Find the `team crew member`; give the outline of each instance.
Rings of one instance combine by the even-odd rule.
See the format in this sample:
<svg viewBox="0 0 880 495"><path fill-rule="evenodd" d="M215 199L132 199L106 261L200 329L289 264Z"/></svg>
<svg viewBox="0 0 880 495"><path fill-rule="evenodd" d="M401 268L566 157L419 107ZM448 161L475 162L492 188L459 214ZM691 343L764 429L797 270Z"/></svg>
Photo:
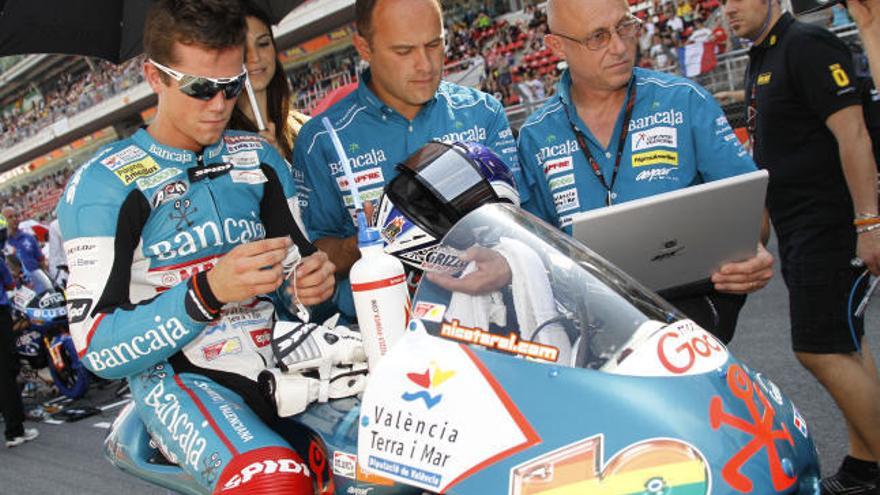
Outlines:
<svg viewBox="0 0 880 495"><path fill-rule="evenodd" d="M16 446L36 438L40 432L34 428L24 428L24 409L20 390L17 382L18 370L18 359L15 342L16 338L13 329L13 322L11 314L11 305L5 291L15 289L15 282L4 259L0 256L0 306L0 410L2 414L5 427L5 444L7 448Z"/></svg>
<svg viewBox="0 0 880 495"><path fill-rule="evenodd" d="M509 165L515 176L519 180L515 143L503 108L496 99L480 91L441 81L444 58L444 40L441 6L437 0L358 0L355 5L358 34L353 38L360 57L371 65L363 75L358 89L321 115L330 119L348 155L356 183L363 201L377 202L382 193L384 185L396 175L395 166L431 140L479 142L489 147ZM310 237L319 248L327 252L341 277L337 303L342 312L353 319L354 309L347 273L359 256L355 238L354 209L350 188L330 138L319 119L314 119L304 126L298 139L293 161L296 172L303 175L303 218Z"/></svg>
<svg viewBox="0 0 880 495"><path fill-rule="evenodd" d="M851 56L846 46L826 30L798 22L789 14L782 14L778 0L729 0L723 9L736 35L753 40L745 91L751 118L749 124L756 163L770 171L767 205L778 237L783 276L789 290L792 346L798 359L832 395L847 421L851 450L837 475L822 481L823 493L877 494L878 469L876 462L880 453L880 386L872 354L863 341L863 320L851 317L849 298L860 271L849 264L856 253L875 274L880 260L880 238L872 226L877 222L876 168L851 67Z"/></svg>
<svg viewBox="0 0 880 495"><path fill-rule="evenodd" d="M15 254L18 258L28 279L32 284L34 289L38 294L50 289L52 285L47 274L47 261L35 236L23 231L18 228L20 221L20 215L15 208L8 206L3 208L2 213L6 219L8 232L7 243L15 249Z"/></svg>
<svg viewBox="0 0 880 495"><path fill-rule="evenodd" d="M238 0L159 0L152 2L144 26L145 78L159 97L156 120L130 137L105 147L73 176L57 209L71 272L67 290L71 334L86 367L104 378L128 378L139 415L162 450L206 489L219 493L313 493L309 471L301 456L260 420L274 420L274 408L257 393L256 377L272 360L270 341L276 306L291 306L293 296L305 304L316 304L331 297L334 284L332 264L305 239L292 214L297 192L287 163L265 139L252 133L224 130L244 83L245 20ZM287 286L282 260L293 262L293 245L304 258L297 271L295 291ZM277 468L255 471L251 467L270 463Z"/></svg>
<svg viewBox="0 0 880 495"><path fill-rule="evenodd" d="M636 44L642 21L630 15L626 3L619 0L551 0L548 5L548 20L551 32L544 41L569 67L558 84L556 95L526 121L519 134L520 162L525 183L520 186L524 208L571 234L572 214L753 171L755 167L711 95L691 80L634 67ZM762 288L772 275L772 257L760 244L754 259L726 265L712 277L717 289L732 294L723 294L713 291L673 301L680 309L723 340L730 341L745 293Z"/></svg>

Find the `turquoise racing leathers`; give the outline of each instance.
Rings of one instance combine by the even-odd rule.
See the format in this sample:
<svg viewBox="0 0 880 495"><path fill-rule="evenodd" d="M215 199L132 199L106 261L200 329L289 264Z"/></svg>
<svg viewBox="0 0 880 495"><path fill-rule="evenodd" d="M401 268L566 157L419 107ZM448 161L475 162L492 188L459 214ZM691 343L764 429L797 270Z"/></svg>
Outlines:
<svg viewBox="0 0 880 495"><path fill-rule="evenodd" d="M209 490L255 490L266 483L310 491L309 471L300 457L259 419L274 417L271 407L256 391L256 376L273 362L270 340L276 305L281 304L281 293L223 305L211 293L206 274L219 258L237 245L264 238L290 236L304 257L316 251L297 224L296 187L287 163L261 136L229 130L199 154L158 144L145 129L129 138L107 145L73 175L57 207L70 273L67 290L70 331L84 365L98 376L129 379L139 414L161 449ZM266 470L242 475L244 467L265 461Z"/></svg>
<svg viewBox="0 0 880 495"><path fill-rule="evenodd" d="M349 186L333 144L321 121L323 117L329 118L347 154L358 190L363 201L371 201L377 204L386 183L396 176L395 166L430 141L459 142L478 142L492 149L510 168L518 184L521 179L517 161L516 146L503 106L493 97L474 89L442 81L435 95L411 121L383 103L369 88L370 73L366 70L356 91L304 125L298 137L293 160L294 172L302 181L301 197L304 222L310 238L315 240L327 237L344 238L355 235L354 206ZM336 300L339 309L352 321L355 314L350 285L347 277L339 281Z"/></svg>
<svg viewBox="0 0 880 495"><path fill-rule="evenodd" d="M605 206L609 193L605 186L611 186L611 203L615 204L756 170L755 164L738 140L726 117L712 95L693 81L676 76L634 67L629 90L635 97L630 120L625 124L625 106L621 110L607 147L599 143L578 115L571 99L571 76L566 70L557 86L557 92L536 112L530 116L520 130L518 145L524 183L520 187L522 207L571 234L570 220L574 214ZM575 126L581 132L606 182L602 184L582 151L575 133ZM616 179L612 183L622 125L629 125Z"/></svg>

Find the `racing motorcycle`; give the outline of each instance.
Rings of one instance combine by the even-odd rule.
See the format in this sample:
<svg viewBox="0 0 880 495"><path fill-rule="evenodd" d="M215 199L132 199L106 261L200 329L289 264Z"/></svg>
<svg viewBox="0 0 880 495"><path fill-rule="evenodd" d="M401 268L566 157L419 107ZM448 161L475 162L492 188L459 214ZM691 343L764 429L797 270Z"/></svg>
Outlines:
<svg viewBox="0 0 880 495"><path fill-rule="evenodd" d="M503 257L511 270L510 280L500 289L476 296L452 293L425 276L412 303L412 317L403 336L377 364L362 396L315 404L283 422L283 435L307 458L317 494L384 494L423 493L536 495L541 494L818 494L820 474L817 454L806 420L770 378L735 358L719 341L639 283L580 244L532 216L506 204L483 206L456 223L436 249L453 258L470 249L487 249ZM105 442L105 455L119 468L153 483L185 494L203 493L180 468L163 462L131 405L118 417ZM474 268L462 261L460 275ZM260 476L257 468L248 477Z"/></svg>
<svg viewBox="0 0 880 495"><path fill-rule="evenodd" d="M47 369L54 385L60 393L72 399L77 399L85 395L89 387L89 374L77 355L73 341L68 331L66 301L62 292L55 290L49 290L39 294L23 285L10 293L16 329L20 329L17 335L16 346L22 365L21 373L25 376L26 381L37 382L41 371Z"/></svg>

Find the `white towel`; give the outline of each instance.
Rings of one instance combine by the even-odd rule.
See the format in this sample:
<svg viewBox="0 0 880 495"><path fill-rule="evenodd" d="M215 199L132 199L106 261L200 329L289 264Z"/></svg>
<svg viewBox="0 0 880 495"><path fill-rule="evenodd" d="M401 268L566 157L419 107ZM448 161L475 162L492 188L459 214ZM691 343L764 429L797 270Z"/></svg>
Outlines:
<svg viewBox="0 0 880 495"><path fill-rule="evenodd" d="M502 238L494 249L506 259L512 274L511 289L521 339L555 347L560 351L556 363L570 365L571 349L570 340L563 327L557 323L549 324L536 336L535 331L545 322L559 315L555 307L555 301L550 283L541 258L536 252L523 242L509 238ZM490 323L494 323L502 328L506 326L506 309L499 291L484 295L473 296L461 293L453 293L446 316L458 319L463 326L488 330ZM476 269L475 263L471 261L462 273L464 277Z"/></svg>

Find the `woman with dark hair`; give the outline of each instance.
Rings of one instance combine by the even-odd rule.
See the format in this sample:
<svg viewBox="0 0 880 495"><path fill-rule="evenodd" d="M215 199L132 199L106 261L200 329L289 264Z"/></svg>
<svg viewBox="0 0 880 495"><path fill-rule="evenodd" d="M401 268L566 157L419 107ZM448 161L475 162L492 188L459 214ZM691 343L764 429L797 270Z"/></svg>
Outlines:
<svg viewBox="0 0 880 495"><path fill-rule="evenodd" d="M246 66L258 109L266 130L260 131L247 91L241 93L227 128L258 132L272 143L285 158L290 159L295 139L304 123L308 120L307 116L291 108L290 96L291 92L289 84L278 56L274 38L270 29L271 24L267 15L245 1L247 30L246 53Z"/></svg>

